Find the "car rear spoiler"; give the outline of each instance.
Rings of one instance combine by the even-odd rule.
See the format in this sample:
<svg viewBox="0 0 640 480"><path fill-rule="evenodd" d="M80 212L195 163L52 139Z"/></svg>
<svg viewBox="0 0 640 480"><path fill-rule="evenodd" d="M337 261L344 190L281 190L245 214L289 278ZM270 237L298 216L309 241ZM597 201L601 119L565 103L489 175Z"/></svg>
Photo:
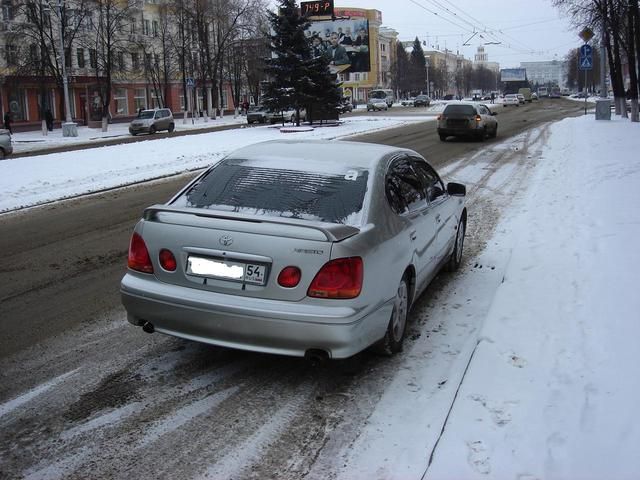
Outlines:
<svg viewBox="0 0 640 480"><path fill-rule="evenodd" d="M165 205L152 205L144 210L143 218L148 221L157 221L159 213L165 212L169 213L193 215L194 216L246 222L255 223L266 223L302 227L318 231L325 235L327 241L338 242L355 235L360 232L360 229L349 225L320 222L312 223L308 221L290 218L263 217L258 219L254 216L235 212L226 212L204 209L184 208Z"/></svg>

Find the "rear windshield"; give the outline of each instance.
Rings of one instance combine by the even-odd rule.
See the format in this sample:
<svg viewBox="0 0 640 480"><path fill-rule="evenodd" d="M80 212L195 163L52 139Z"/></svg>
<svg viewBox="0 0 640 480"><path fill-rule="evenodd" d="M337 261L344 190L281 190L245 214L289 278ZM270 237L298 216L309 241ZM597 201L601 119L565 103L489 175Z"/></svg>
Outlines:
<svg viewBox="0 0 640 480"><path fill-rule="evenodd" d="M474 107L470 105L447 105L442 113L447 114L473 115L476 113Z"/></svg>
<svg viewBox="0 0 640 480"><path fill-rule="evenodd" d="M272 217L283 217L360 226L367 185L368 171L363 169L346 170L342 173L313 172L271 167L267 168L249 164L241 160L228 160L220 163L205 174L199 181L174 201L173 205L181 207L201 208L242 213Z"/></svg>

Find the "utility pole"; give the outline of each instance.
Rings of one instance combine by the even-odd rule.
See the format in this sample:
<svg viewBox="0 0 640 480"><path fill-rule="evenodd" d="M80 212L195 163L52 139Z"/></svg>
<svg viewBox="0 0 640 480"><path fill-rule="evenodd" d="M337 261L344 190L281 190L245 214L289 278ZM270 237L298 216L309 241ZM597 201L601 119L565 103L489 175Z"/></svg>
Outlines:
<svg viewBox="0 0 640 480"><path fill-rule="evenodd" d="M63 132L63 137L78 137L77 124L72 121L70 106L68 86L68 81L66 69L66 57L64 44L63 21L63 7L62 0L58 0L59 25L60 55L62 67L63 86L65 105L66 121L62 124Z"/></svg>

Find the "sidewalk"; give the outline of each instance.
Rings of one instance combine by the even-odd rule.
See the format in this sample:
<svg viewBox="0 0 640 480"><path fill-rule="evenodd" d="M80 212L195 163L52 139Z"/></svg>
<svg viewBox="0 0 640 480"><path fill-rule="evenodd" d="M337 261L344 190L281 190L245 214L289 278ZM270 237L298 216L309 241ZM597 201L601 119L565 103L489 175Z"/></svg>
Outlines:
<svg viewBox="0 0 640 480"><path fill-rule="evenodd" d="M50 153L74 150L88 147L109 145L148 140L167 135L165 131L155 135L141 135L134 137L128 131L129 122L119 123L109 124L107 132L103 132L100 128L78 127L78 137L63 137L61 128L55 129L44 136L41 130L15 133L11 136L14 149L13 157L29 156L35 153ZM201 118L189 119L184 124L182 118L175 118L175 132L170 136L178 136L230 128L246 123L246 116L238 115L235 119L232 114L214 120Z"/></svg>

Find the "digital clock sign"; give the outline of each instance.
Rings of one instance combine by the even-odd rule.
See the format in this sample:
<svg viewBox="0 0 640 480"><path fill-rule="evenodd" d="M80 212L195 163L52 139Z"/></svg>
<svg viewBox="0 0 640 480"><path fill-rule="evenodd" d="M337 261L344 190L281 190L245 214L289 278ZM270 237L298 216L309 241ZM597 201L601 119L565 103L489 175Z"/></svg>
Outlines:
<svg viewBox="0 0 640 480"><path fill-rule="evenodd" d="M304 16L311 16L309 17L318 16L333 16L334 12L334 0L313 0L313 1L300 2L301 14Z"/></svg>

